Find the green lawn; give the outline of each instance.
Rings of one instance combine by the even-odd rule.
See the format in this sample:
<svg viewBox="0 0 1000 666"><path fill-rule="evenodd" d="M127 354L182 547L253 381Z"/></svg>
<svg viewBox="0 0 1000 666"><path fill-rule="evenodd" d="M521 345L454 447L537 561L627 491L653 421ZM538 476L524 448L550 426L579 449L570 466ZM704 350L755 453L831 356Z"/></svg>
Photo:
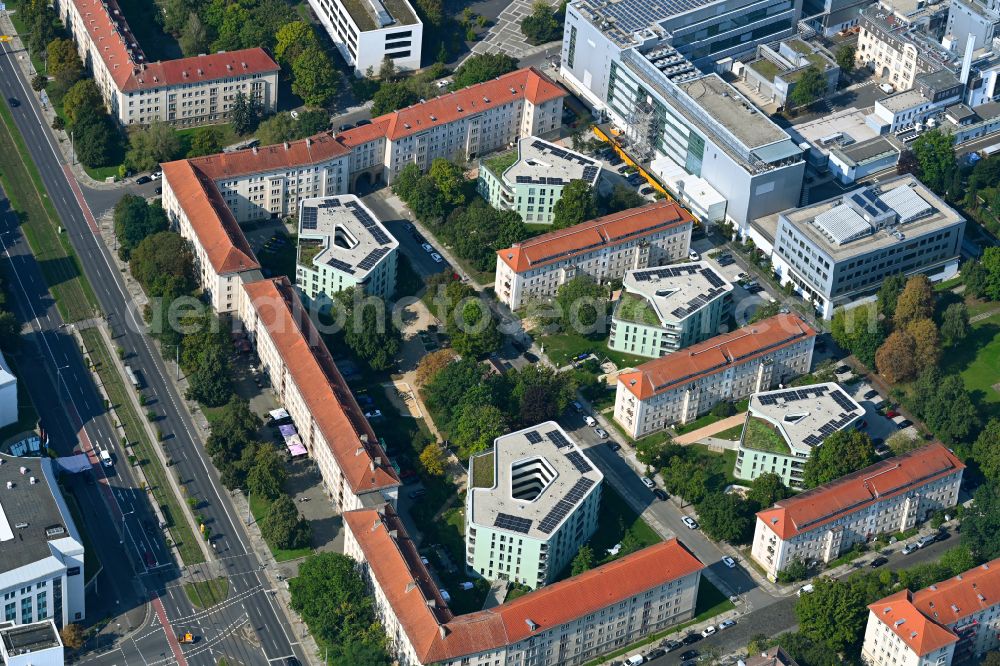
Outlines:
<svg viewBox="0 0 1000 666"><path fill-rule="evenodd" d="M277 562L283 562L303 558L313 553L313 548L309 547L294 549L283 549L274 547L271 543L267 543ZM255 522L259 525L264 519L271 504L266 498L254 495L250 495L250 502L251 512Z"/></svg>
<svg viewBox="0 0 1000 666"><path fill-rule="evenodd" d="M743 443L747 447L762 451L780 454L790 454L789 448L780 434L773 425L761 419L752 416L748 421Z"/></svg>
<svg viewBox="0 0 1000 666"><path fill-rule="evenodd" d="M742 435L743 425L741 424L712 435L712 437L732 441L738 441Z"/></svg>
<svg viewBox="0 0 1000 666"><path fill-rule="evenodd" d="M116 414L122 420L121 424L150 486L149 490L159 505L173 542L183 563L189 565L204 562L204 555L178 501L166 478L166 472L145 431L139 415L135 410L126 392L131 389L126 387L99 332L92 327L81 331L85 346L111 402L116 408Z"/></svg>
<svg viewBox="0 0 1000 666"><path fill-rule="evenodd" d="M477 488L491 488L494 484L494 454L492 451L478 456L472 459L472 487Z"/></svg>
<svg viewBox="0 0 1000 666"><path fill-rule="evenodd" d="M210 580L194 582L188 583L184 585L184 591L192 605L197 608L206 609L216 605L224 601L228 597L229 587L229 582L227 578L221 577Z"/></svg>
<svg viewBox="0 0 1000 666"><path fill-rule="evenodd" d="M622 296L615 314L616 318L627 321L648 325L657 326L661 323L656 313L647 300L633 294L625 293Z"/></svg>
<svg viewBox="0 0 1000 666"><path fill-rule="evenodd" d="M500 154L496 154L482 160L482 164L487 168L498 178L502 175L504 171L515 163L518 158L518 151L514 149Z"/></svg>
<svg viewBox="0 0 1000 666"><path fill-rule="evenodd" d="M11 206L16 212L25 235L64 320L72 322L91 317L96 307L96 299L89 284L81 279L82 273L78 260L66 235L62 231L61 221L48 197L39 173L5 103L0 106L0 116L3 120L4 129L0 131L0 175Z"/></svg>
<svg viewBox="0 0 1000 666"><path fill-rule="evenodd" d="M616 364L619 369L637 366L651 360L647 358L616 351L608 348L606 336L596 337L589 337L576 333L569 332L539 337L537 342L544 347L544 351L551 361L558 366L566 365L573 359L585 353L595 353L599 359L607 358Z"/></svg>
<svg viewBox="0 0 1000 666"><path fill-rule="evenodd" d="M944 375L957 373L961 376L983 418L1000 417L1000 392L994 387L1000 380L1000 314L995 314L990 317L973 324L970 334L961 344L949 349L942 362L942 371ZM969 307L971 316L997 308L997 304L985 304L970 302Z"/></svg>
<svg viewBox="0 0 1000 666"><path fill-rule="evenodd" d="M239 141L240 137L233 129L231 124L227 123L212 125L212 127L220 132L221 143L223 147L233 144ZM192 128L177 129L176 133L180 140L181 144L181 154L186 156L191 149L191 143L193 138L201 127L190 127Z"/></svg>

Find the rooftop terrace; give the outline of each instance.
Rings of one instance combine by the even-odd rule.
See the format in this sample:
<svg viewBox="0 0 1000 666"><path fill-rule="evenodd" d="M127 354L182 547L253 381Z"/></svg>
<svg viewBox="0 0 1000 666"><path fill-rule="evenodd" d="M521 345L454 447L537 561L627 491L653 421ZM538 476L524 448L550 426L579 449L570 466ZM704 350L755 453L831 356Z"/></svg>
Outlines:
<svg viewBox="0 0 1000 666"><path fill-rule="evenodd" d="M352 275L359 281L369 272L390 252L398 247L398 242L363 204L356 196L352 195L304 199L300 205L299 233L300 245L299 263L308 266L328 265L336 269ZM316 248L316 241L320 242L320 249Z"/></svg>
<svg viewBox="0 0 1000 666"><path fill-rule="evenodd" d="M681 321L733 290L733 286L723 278L706 262L701 261L640 270L629 271L624 275L623 286L628 295L648 305L648 311L641 311L623 296L622 302L615 311L615 318L635 321L639 319L629 319L629 315L644 318L639 323L660 324Z"/></svg>
<svg viewBox="0 0 1000 666"><path fill-rule="evenodd" d="M786 454L795 452L807 457L812 447L820 444L826 437L855 423L864 415L864 409L834 382L789 388L752 394L749 404L749 416L743 435L743 445L749 448Z"/></svg>
<svg viewBox="0 0 1000 666"><path fill-rule="evenodd" d="M376 30L384 27L409 25L418 23L417 18L411 6L404 0L339 0L362 31ZM381 14L378 10L379 6L387 13L392 21L386 25L379 26L380 19L384 22L384 18L378 19Z"/></svg>
<svg viewBox="0 0 1000 666"><path fill-rule="evenodd" d="M583 180L594 186L600 175L601 167L599 163L578 153L555 144L533 137L526 137L519 140L516 159L502 174L503 179L509 183L520 183L546 185L566 185L573 180ZM505 154L492 166L501 167L508 158Z"/></svg>

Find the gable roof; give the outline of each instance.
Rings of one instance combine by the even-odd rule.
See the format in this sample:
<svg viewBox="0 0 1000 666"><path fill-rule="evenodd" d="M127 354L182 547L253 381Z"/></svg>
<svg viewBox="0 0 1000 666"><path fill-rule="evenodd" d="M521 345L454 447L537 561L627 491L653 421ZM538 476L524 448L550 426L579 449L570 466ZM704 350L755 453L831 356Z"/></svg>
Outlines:
<svg viewBox="0 0 1000 666"><path fill-rule="evenodd" d="M241 229L212 181L185 160L163 163L162 170L164 179L182 207L215 272L221 275L259 269L260 266Z"/></svg>
<svg viewBox="0 0 1000 666"><path fill-rule="evenodd" d="M776 503L773 507L757 513L758 519L780 538L785 540L876 503L890 498L964 469L965 465L941 443L937 442L897 457L886 459L836 480Z"/></svg>
<svg viewBox="0 0 1000 666"><path fill-rule="evenodd" d="M789 313L777 315L642 364L635 371L619 374L618 382L640 399L644 400L658 394L722 371L737 364L742 364L784 347L816 335L816 331L797 315Z"/></svg>
<svg viewBox="0 0 1000 666"><path fill-rule="evenodd" d="M456 617L445 605L404 526L389 504L380 509L362 509L343 513L345 522L358 542L373 577L382 590L421 662L431 663L498 649L528 638L534 633L551 629L673 580L702 571L703 565L675 539L670 539L563 581L542 588L497 607ZM536 627L533 632L528 623L529 618Z"/></svg>
<svg viewBox="0 0 1000 666"><path fill-rule="evenodd" d="M115 0L71 0L82 20L88 37L107 68L118 89L126 92L182 84L201 82L257 73L276 72L281 68L262 48L255 48L197 56L153 63L146 63L143 52Z"/></svg>
<svg viewBox="0 0 1000 666"><path fill-rule="evenodd" d="M213 180L221 180L232 177L238 177L250 174L293 168L315 164L348 155L351 150L329 132L325 132L302 140L199 157L188 160L192 165Z"/></svg>
<svg viewBox="0 0 1000 666"><path fill-rule="evenodd" d="M918 610L936 622L950 626L973 614L1000 603L1000 557L969 570L961 574L930 586L912 594L911 601Z"/></svg>
<svg viewBox="0 0 1000 666"><path fill-rule="evenodd" d="M398 486L400 482L374 432L345 382L289 280L285 276L270 280L261 280L242 285L253 307L272 340L352 491L357 494Z"/></svg>
<svg viewBox="0 0 1000 666"><path fill-rule="evenodd" d="M917 655L923 656L957 641L957 636L950 631L927 618L911 603L909 591L903 590L868 606L869 610L896 635Z"/></svg>
<svg viewBox="0 0 1000 666"><path fill-rule="evenodd" d="M676 202L664 200L591 220L568 228L554 231L515 244L511 247L497 251L498 258L518 273L537 268L606 246L613 246L621 242L694 221L694 217Z"/></svg>

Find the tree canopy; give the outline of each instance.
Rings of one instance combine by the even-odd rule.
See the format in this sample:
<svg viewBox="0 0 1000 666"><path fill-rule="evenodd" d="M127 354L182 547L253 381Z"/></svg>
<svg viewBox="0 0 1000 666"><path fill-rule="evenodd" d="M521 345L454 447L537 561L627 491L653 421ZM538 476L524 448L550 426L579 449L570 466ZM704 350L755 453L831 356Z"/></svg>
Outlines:
<svg viewBox="0 0 1000 666"><path fill-rule="evenodd" d="M593 218L597 216L597 207L593 189L585 180L574 180L564 187L560 198L553 207L553 228L558 229L570 227Z"/></svg>
<svg viewBox="0 0 1000 666"><path fill-rule="evenodd" d="M418 95L414 92L403 82L386 82L381 85L372 100L373 104L371 110L373 117L386 114L416 103L419 99Z"/></svg>
<svg viewBox="0 0 1000 666"><path fill-rule="evenodd" d="M788 101L795 106L808 106L825 95L827 88L827 81L822 71L814 65L810 65L802 72L788 96Z"/></svg>
<svg viewBox="0 0 1000 666"><path fill-rule="evenodd" d="M168 220L158 200L150 204L141 197L126 193L115 205L113 215L115 232L119 245L119 257L127 262L132 250L145 238L168 228Z"/></svg>
<svg viewBox="0 0 1000 666"><path fill-rule="evenodd" d="M758 508L756 504L748 502L738 495L733 493L714 492L705 496L696 507L702 530L713 539L726 541L733 544L746 544L751 540L756 519L755 514Z"/></svg>
<svg viewBox="0 0 1000 666"><path fill-rule="evenodd" d="M452 86L452 90L458 90L469 86L496 78L502 75L516 70L519 66L518 59L512 56L502 53L475 54L467 58L454 73Z"/></svg>
<svg viewBox="0 0 1000 666"><path fill-rule="evenodd" d="M539 0L534 3L531 14L527 15L521 20L520 29L523 35L527 38L529 43L536 45L558 40L562 37L564 16L562 10L557 12L552 6L543 0Z"/></svg>
<svg viewBox="0 0 1000 666"><path fill-rule="evenodd" d="M965 511L962 520L961 543L968 548L975 559L979 561L987 561L1000 557L1000 487L993 483L988 483L980 486L975 493L973 506Z"/></svg>
<svg viewBox="0 0 1000 666"><path fill-rule="evenodd" d="M813 447L803 470L803 483L805 487L810 488L838 479L852 472L875 463L877 459L873 444L867 434L852 428L838 431L826 438L820 446Z"/></svg>
<svg viewBox="0 0 1000 666"><path fill-rule="evenodd" d="M193 256L189 243L174 231L160 231L142 239L136 247L131 251L129 264L132 275L143 287L149 297L171 295L175 296L188 293L193 290L196 283Z"/></svg>
<svg viewBox="0 0 1000 666"><path fill-rule="evenodd" d="M265 540L276 548L290 550L307 547L311 539L311 529L307 521L300 516L293 500L287 494L280 494L270 505L266 514L260 525L261 533Z"/></svg>
<svg viewBox="0 0 1000 666"><path fill-rule="evenodd" d="M952 173L957 166L954 148L954 137L938 128L923 132L917 137L912 144L911 148L918 164L921 178L934 192L943 193L952 180Z"/></svg>

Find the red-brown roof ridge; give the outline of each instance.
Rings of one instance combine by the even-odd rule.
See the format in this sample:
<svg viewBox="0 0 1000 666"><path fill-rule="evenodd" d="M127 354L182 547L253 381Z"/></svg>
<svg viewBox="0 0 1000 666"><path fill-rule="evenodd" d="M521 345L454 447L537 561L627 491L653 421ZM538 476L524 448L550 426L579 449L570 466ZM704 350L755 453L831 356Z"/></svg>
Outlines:
<svg viewBox="0 0 1000 666"><path fill-rule="evenodd" d="M381 509L362 509L344 513L344 519L361 546L365 559L422 663L432 663L496 649L529 638L534 631L550 629L668 582L699 571L705 567L675 539L664 541L569 579L539 589L495 608L458 616L441 607L443 601L391 504Z"/></svg>
<svg viewBox="0 0 1000 666"><path fill-rule="evenodd" d="M817 527L876 502L887 499L965 468L964 464L939 441L899 456L883 460L833 481L776 503L773 507L758 512L757 516L780 538L786 539Z"/></svg>
<svg viewBox="0 0 1000 666"><path fill-rule="evenodd" d="M290 281L285 277L248 283L243 286L263 324L267 329L279 353L352 491L357 494L398 486L400 482L375 434L338 369Z"/></svg>

